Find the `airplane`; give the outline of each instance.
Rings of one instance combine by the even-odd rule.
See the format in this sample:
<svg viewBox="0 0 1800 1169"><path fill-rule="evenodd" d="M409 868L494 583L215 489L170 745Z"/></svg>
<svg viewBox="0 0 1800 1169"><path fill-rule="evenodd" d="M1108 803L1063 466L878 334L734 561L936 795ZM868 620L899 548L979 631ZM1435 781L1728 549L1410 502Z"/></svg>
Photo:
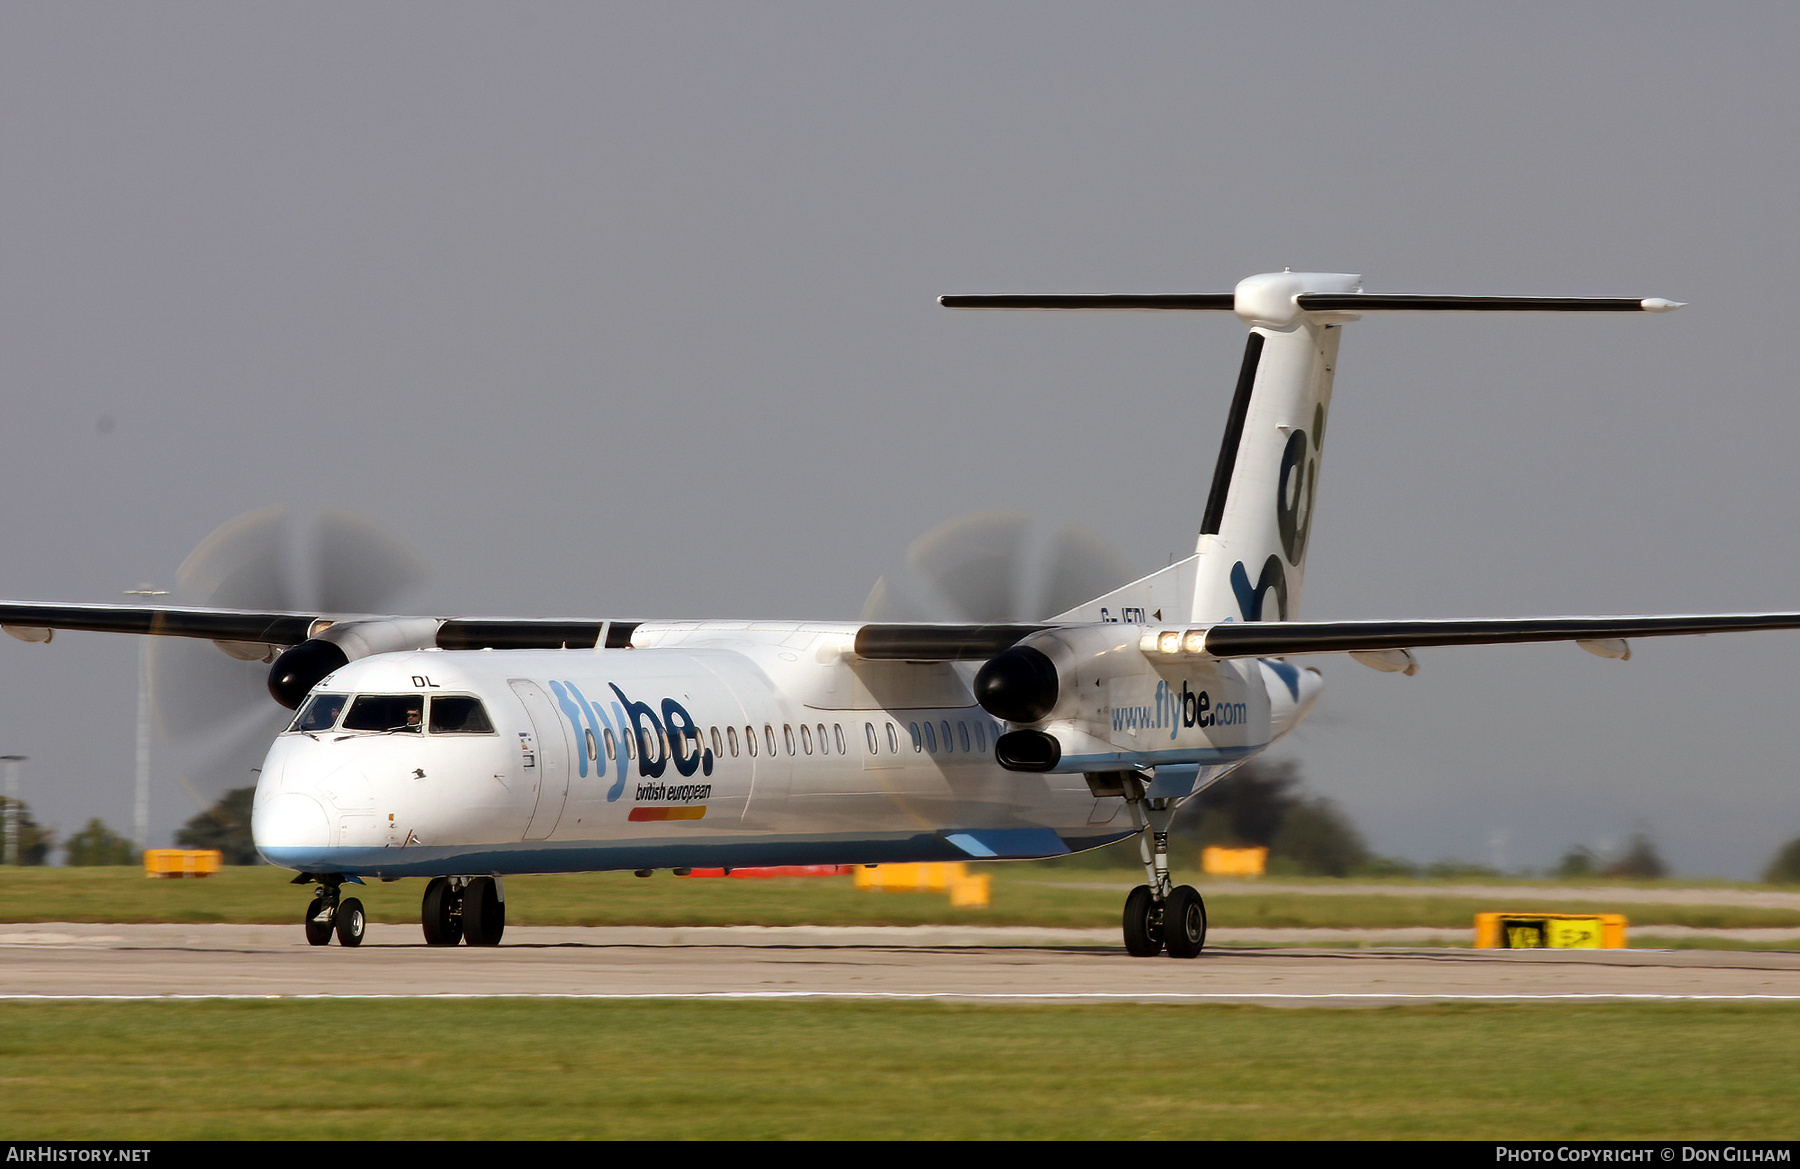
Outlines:
<svg viewBox="0 0 1800 1169"><path fill-rule="evenodd" d="M359 946L366 932L363 905L342 888L369 879L426 878L420 921L429 945L498 945L506 927L505 877L533 873L1046 858L1137 838L1146 880L1126 897L1121 932L1129 955L1197 958L1207 937L1204 899L1170 875L1166 835L1176 808L1295 728L1320 697L1321 673L1290 658L1342 653L1381 671L1416 673L1415 650L1433 646L1569 641L1606 658L1628 658L1628 638L1800 627L1800 613L1428 620L1297 620L1341 329L1365 314L1398 311L1668 312L1683 306L1664 299L1369 294L1357 275L1282 271L1248 277L1227 294L943 296L947 308L1232 311L1250 330L1193 554L1064 611L1026 622L768 621L507 618L0 601L0 629L22 640L43 642L62 629L212 640L234 658L269 662L268 692L296 715L269 747L254 796L253 833L260 855L315 889L301 919L308 943Z"/></svg>

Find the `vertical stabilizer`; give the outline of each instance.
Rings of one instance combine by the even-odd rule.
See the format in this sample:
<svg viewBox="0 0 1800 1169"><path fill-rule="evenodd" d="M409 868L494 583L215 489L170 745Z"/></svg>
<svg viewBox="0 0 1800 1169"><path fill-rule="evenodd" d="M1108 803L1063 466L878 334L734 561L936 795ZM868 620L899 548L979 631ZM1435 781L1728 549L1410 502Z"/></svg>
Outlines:
<svg viewBox="0 0 1800 1169"><path fill-rule="evenodd" d="M1297 616L1341 326L1370 312L1668 312L1684 306L1664 298L1365 293L1356 274L1281 272L1248 277L1231 293L955 295L939 298L946 307L1158 311L1233 311L1251 327L1201 525L1195 555L1049 619L1057 623L1205 624L1289 620Z"/></svg>
<svg viewBox="0 0 1800 1169"><path fill-rule="evenodd" d="M1354 293L1361 281L1355 274L1283 273L1250 277L1237 286L1235 311L1252 325L1200 528L1195 589L1186 619L1197 623L1292 619L1298 608L1343 314L1310 313L1299 310L1295 299L1304 293Z"/></svg>

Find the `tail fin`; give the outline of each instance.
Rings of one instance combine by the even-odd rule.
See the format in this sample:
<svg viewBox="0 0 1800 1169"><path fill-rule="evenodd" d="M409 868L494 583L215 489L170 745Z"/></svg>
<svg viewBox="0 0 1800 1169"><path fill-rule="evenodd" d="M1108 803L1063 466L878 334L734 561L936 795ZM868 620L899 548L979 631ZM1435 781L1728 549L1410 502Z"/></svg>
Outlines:
<svg viewBox="0 0 1800 1169"><path fill-rule="evenodd" d="M1358 275L1284 272L1247 277L1231 294L945 296L939 301L950 308L1232 310L1251 327L1194 555L1050 619L1059 623L1105 622L1195 624L1292 619L1297 614L1341 325L1371 311L1669 311L1682 305L1662 299L1373 294L1362 292Z"/></svg>
<svg viewBox="0 0 1800 1169"><path fill-rule="evenodd" d="M1180 620L1200 623L1291 619L1298 610L1342 318L1293 311L1293 299L1301 293L1354 293L1361 281L1356 275L1284 273L1252 277L1239 284L1236 299L1253 322L1195 549L1199 561L1191 607Z"/></svg>

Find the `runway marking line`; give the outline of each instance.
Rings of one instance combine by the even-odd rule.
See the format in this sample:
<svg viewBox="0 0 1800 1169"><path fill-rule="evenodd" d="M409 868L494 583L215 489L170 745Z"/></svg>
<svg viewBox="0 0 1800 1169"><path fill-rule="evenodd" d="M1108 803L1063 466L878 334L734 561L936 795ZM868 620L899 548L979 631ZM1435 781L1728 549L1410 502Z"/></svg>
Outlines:
<svg viewBox="0 0 1800 1169"><path fill-rule="evenodd" d="M274 993L164 994L0 994L0 1002L137 1001L398 1000L421 999L463 1000L508 999L617 1000L621 1001L674 1000L755 1000L940 1001L1171 1002L1339 1001L1444 1002L1800 1002L1800 994L1654 994L1650 993L1426 994L1355 992L1296 993L1106 992L1064 993L850 992L797 990L793 991L753 991L608 993L604 992L480 993L454 992L403 994Z"/></svg>

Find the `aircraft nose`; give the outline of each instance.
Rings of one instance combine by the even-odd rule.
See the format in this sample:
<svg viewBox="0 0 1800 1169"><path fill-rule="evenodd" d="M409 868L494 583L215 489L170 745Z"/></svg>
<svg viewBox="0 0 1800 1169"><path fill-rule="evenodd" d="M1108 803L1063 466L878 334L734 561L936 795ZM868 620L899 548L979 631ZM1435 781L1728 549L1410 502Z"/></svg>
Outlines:
<svg viewBox="0 0 1800 1169"><path fill-rule="evenodd" d="M252 834L258 849L274 863L281 864L275 854L295 850L316 850L330 847L330 825L323 806L312 796L294 792L283 792L255 806L252 818Z"/></svg>

